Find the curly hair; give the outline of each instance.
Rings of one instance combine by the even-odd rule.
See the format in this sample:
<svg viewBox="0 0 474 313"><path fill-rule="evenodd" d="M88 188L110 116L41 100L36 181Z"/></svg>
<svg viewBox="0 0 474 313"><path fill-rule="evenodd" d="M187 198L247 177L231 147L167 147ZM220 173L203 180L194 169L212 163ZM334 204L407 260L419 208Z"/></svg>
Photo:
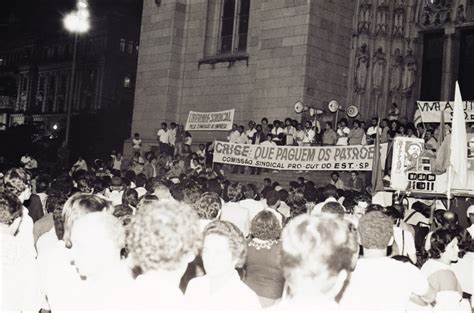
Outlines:
<svg viewBox="0 0 474 313"><path fill-rule="evenodd" d="M111 203L104 199L96 195L77 193L68 199L64 205L63 212L62 212L64 220L64 235L63 237L66 247L71 248L72 244L70 238L71 231L74 223L76 220L85 215L92 212L105 211L112 213L113 211L113 207Z"/></svg>
<svg viewBox="0 0 474 313"><path fill-rule="evenodd" d="M268 210L265 210L260 212L252 219L250 228L250 232L254 238L265 240L276 240L280 237L282 229L278 220L274 214Z"/></svg>
<svg viewBox="0 0 474 313"><path fill-rule="evenodd" d="M230 202L237 202L243 199L243 197L242 184L238 183L233 183L229 185L227 189L227 195L229 199Z"/></svg>
<svg viewBox="0 0 474 313"><path fill-rule="evenodd" d="M236 262L236 267L239 268L243 267L245 264L247 253L247 246L245 238L243 234L233 223L226 221L222 221L214 221L208 224L204 230L204 237L211 235L219 235L227 238L229 242L229 246L231 250L233 258Z"/></svg>
<svg viewBox="0 0 474 313"><path fill-rule="evenodd" d="M6 190L12 193L18 197L19 197L22 192L26 189L29 181L29 178L27 172L22 168L13 168L9 170L8 170L5 176L4 181L5 186Z"/></svg>
<svg viewBox="0 0 474 313"><path fill-rule="evenodd" d="M213 192L207 192L202 194L200 198L192 205L195 210L200 218L203 219L212 220L218 217L222 206L221 200L218 194Z"/></svg>
<svg viewBox="0 0 474 313"><path fill-rule="evenodd" d="M127 240L129 251L137 265L145 272L152 270L173 270L182 264L184 258L190 255L197 255L201 245L201 232L199 227L198 218L192 208L184 203L173 200L151 200L140 204L140 208L129 225L129 234Z"/></svg>
<svg viewBox="0 0 474 313"><path fill-rule="evenodd" d="M282 242L281 263L285 278L288 283L291 291L293 285L297 283L299 279L303 277L315 280L321 277L325 280L318 283L322 292L325 293L333 287L335 281L329 278L335 277L343 270L350 272L352 265L354 256L357 252L357 248L355 232L351 231L348 223L345 221L330 215L317 216L312 216L304 214L296 217L287 224L282 233Z"/></svg>
<svg viewBox="0 0 474 313"><path fill-rule="evenodd" d="M428 252L430 258L435 259L439 259L444 252L445 252L447 247L458 235L457 233L448 229L441 228L434 231L431 236L430 241L431 246Z"/></svg>
<svg viewBox="0 0 474 313"><path fill-rule="evenodd" d="M10 192L0 192L0 223L2 224L11 225L15 219L22 216L22 204L16 195Z"/></svg>
<svg viewBox="0 0 474 313"><path fill-rule="evenodd" d="M362 246L368 249L386 249L393 235L393 220L384 213L379 211L370 211L361 217L359 221L359 225L358 229Z"/></svg>

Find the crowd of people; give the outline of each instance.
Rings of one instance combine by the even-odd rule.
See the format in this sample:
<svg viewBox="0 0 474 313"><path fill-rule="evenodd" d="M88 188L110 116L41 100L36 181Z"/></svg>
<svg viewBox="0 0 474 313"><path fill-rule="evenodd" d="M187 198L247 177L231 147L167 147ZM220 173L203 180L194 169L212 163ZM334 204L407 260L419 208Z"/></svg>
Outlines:
<svg viewBox="0 0 474 313"><path fill-rule="evenodd" d="M169 144L161 147L164 154L157 157L152 152L142 156L138 143L135 158L127 166L121 154L113 153L110 162L97 161L90 165L80 157L71 169L48 171L41 168L26 169L24 165L10 169L1 175L0 186L1 263L2 281L1 311L28 311L112 310L131 311L165 309L199 309L256 310L267 308L282 310L422 310L464 310L469 313L472 291L472 267L474 255L474 205L466 211L472 225L467 229L462 229L454 212L435 209L434 224L430 225L430 203L418 201L407 207L397 204L385 208L372 202L370 195L357 185L342 188L334 172L330 183L322 188L302 177L283 186L267 176L261 186L228 180L222 170L206 166L205 146L201 147L203 156L192 153L188 164L182 156L173 160L174 152Z"/></svg>

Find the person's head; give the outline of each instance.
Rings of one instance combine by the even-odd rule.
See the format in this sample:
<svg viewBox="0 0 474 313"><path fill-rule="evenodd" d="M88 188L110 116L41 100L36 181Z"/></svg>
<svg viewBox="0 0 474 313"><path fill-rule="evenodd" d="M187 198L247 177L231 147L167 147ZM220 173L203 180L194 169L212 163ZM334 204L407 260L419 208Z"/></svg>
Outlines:
<svg viewBox="0 0 474 313"><path fill-rule="evenodd" d="M248 184L245 186L244 193L244 198L246 199L250 199L259 200L256 198L259 198L258 192L256 186L253 184Z"/></svg>
<svg viewBox="0 0 474 313"><path fill-rule="evenodd" d="M135 139L139 139L140 136L139 133L134 133L134 137Z"/></svg>
<svg viewBox="0 0 474 313"><path fill-rule="evenodd" d="M176 127L176 123L172 122L170 125L171 130L172 129L175 129Z"/></svg>
<svg viewBox="0 0 474 313"><path fill-rule="evenodd" d="M50 177L46 175L40 175L36 181L36 193L46 193L49 187Z"/></svg>
<svg viewBox="0 0 474 313"><path fill-rule="evenodd" d="M331 216L321 216L317 217L304 214L296 217L284 228L282 235L282 241L281 264L285 278L290 290L290 296L299 296L311 298L320 295L333 299L340 293L352 268L354 256L357 252L355 233L350 231L349 225L344 221Z"/></svg>
<svg viewBox="0 0 474 313"><path fill-rule="evenodd" d="M401 219L403 218L403 214L396 208L393 206L387 206L389 207L385 208L384 213L392 219L394 223L396 223Z"/></svg>
<svg viewBox="0 0 474 313"><path fill-rule="evenodd" d="M265 210L260 212L252 219L250 227L250 233L252 236L254 238L267 241L268 240L279 240L281 233L281 227L279 222L274 213L267 210Z"/></svg>
<svg viewBox="0 0 474 313"><path fill-rule="evenodd" d="M337 188L333 185L329 184L324 187L323 194L324 199L332 198L336 198L337 196Z"/></svg>
<svg viewBox="0 0 474 313"><path fill-rule="evenodd" d="M361 245L366 249L377 250L385 250L393 236L393 222L391 218L386 215L382 212L374 210L367 213L360 218L358 228L359 236Z"/></svg>
<svg viewBox="0 0 474 313"><path fill-rule="evenodd" d="M356 129L360 128L360 122L357 120L356 119L353 123L353 128Z"/></svg>
<svg viewBox="0 0 474 313"><path fill-rule="evenodd" d="M339 174L336 172L332 172L331 175L332 180L336 182L339 178Z"/></svg>
<svg viewBox="0 0 474 313"><path fill-rule="evenodd" d="M14 236L17 231L21 221L23 210L22 204L18 197L14 194L5 190L4 192L0 192L0 224L9 228L9 233Z"/></svg>
<svg viewBox="0 0 474 313"><path fill-rule="evenodd" d="M250 120L248 124L249 128L249 129L253 129L255 127L256 123L255 122L251 120L251 122Z"/></svg>
<svg viewBox="0 0 474 313"><path fill-rule="evenodd" d="M93 212L98 212L102 211L110 213L114 212L113 211L113 207L111 203L103 198L96 195L88 194L77 193L69 198L64 205L63 211L64 225L64 240L66 247L70 248L72 247L72 243L70 239L71 235L71 231L76 221L83 216Z"/></svg>
<svg viewBox="0 0 474 313"><path fill-rule="evenodd" d="M257 124L259 125L256 125L256 131L258 132L262 132L263 129L261 124Z"/></svg>
<svg viewBox="0 0 474 313"><path fill-rule="evenodd" d="M165 122L161 123L161 125L162 129L166 130L167 128L167 124L168 123Z"/></svg>
<svg viewBox="0 0 474 313"><path fill-rule="evenodd" d="M215 193L220 197L222 193L222 187L220 183L217 179L213 178L214 179L209 179L207 182L207 192L211 192Z"/></svg>
<svg viewBox="0 0 474 313"><path fill-rule="evenodd" d="M398 129L399 124L398 121L394 120L392 122L391 120L390 128L391 126L391 130L395 131L399 130Z"/></svg>
<svg viewBox="0 0 474 313"><path fill-rule="evenodd" d="M467 215L467 217L471 224L472 226L474 223L474 205L470 205L472 206L469 206L466 213Z"/></svg>
<svg viewBox="0 0 474 313"><path fill-rule="evenodd" d="M394 101L391 105L392 109L397 109L398 107L396 103Z"/></svg>
<svg viewBox="0 0 474 313"><path fill-rule="evenodd" d="M348 123L347 120L348 119L343 118L340 120L340 124L342 128L346 127Z"/></svg>
<svg viewBox="0 0 474 313"><path fill-rule="evenodd" d="M325 124L325 128L326 130L330 130L334 127L332 127L332 122L326 122Z"/></svg>
<svg viewBox="0 0 474 313"><path fill-rule="evenodd" d="M204 192L200 197L193 205L194 210L196 211L199 218L207 220L212 220L216 219L219 215L221 210L222 204L219 195L213 192Z"/></svg>
<svg viewBox="0 0 474 313"><path fill-rule="evenodd" d="M458 260L458 255L459 251L457 233L453 231L446 229L442 229L442 228L434 231L430 239L430 248L428 251L430 258L435 259L439 259L445 263L449 264Z"/></svg>
<svg viewBox="0 0 474 313"><path fill-rule="evenodd" d="M418 123L416 126L417 129L420 135L424 132L425 128L423 124L424 123Z"/></svg>
<svg viewBox="0 0 474 313"><path fill-rule="evenodd" d="M246 241L241 231L232 223L225 221L214 221L207 225L204 231L204 239L202 253L203 264L207 275L210 277L217 277L231 273L234 269L243 267L246 259L247 249Z"/></svg>
<svg viewBox="0 0 474 313"><path fill-rule="evenodd" d="M275 208L277 208L280 204L280 193L274 190L269 190L265 195L266 202L268 207Z"/></svg>
<svg viewBox="0 0 474 313"><path fill-rule="evenodd" d="M243 125L240 125L238 128L239 133L243 134L242 133L244 132L245 128Z"/></svg>
<svg viewBox="0 0 474 313"><path fill-rule="evenodd" d="M382 119L381 123L381 127L383 128L388 127L389 123L389 120L385 118L386 119Z"/></svg>
<svg viewBox="0 0 474 313"><path fill-rule="evenodd" d="M264 117L264 118L261 119L261 125L264 127L268 126L268 119Z"/></svg>
<svg viewBox="0 0 474 313"><path fill-rule="evenodd" d="M146 188L149 193L154 195L158 197L158 199L162 200L165 199L169 199L171 198L171 194L169 189L167 185L161 180L158 178L153 179L155 180L150 181Z"/></svg>
<svg viewBox="0 0 474 313"><path fill-rule="evenodd" d="M335 201L330 201L326 203L325 203L322 208L321 211L323 213L331 214L339 218L344 218L345 211L343 207L339 202Z"/></svg>
<svg viewBox="0 0 474 313"><path fill-rule="evenodd" d="M269 178L264 178L263 183L264 186L271 186L272 184L272 180Z"/></svg>
<svg viewBox="0 0 474 313"><path fill-rule="evenodd" d="M134 189L128 188L123 192L122 199L122 205L125 206L130 206L135 208L138 204L138 194L136 190Z"/></svg>
<svg viewBox="0 0 474 313"><path fill-rule="evenodd" d="M374 117L374 118L371 119L371 125L375 127L376 125L377 127L378 119Z"/></svg>
<svg viewBox="0 0 474 313"><path fill-rule="evenodd" d="M6 172L4 179L5 190L15 195L19 198L21 202L23 202L29 199L31 195L31 189L29 183L29 177L27 172L22 168L12 168Z"/></svg>
<svg viewBox="0 0 474 313"><path fill-rule="evenodd" d="M156 271L175 271L182 276L188 263L192 261L198 253L201 245L201 232L199 227L198 218L193 209L184 203L175 201L160 201L155 199L151 199L140 203L139 208L130 225L130 233L127 239L127 242L130 254L135 264L141 268L143 272Z"/></svg>
<svg viewBox="0 0 474 313"><path fill-rule="evenodd" d="M303 129L303 124L301 123L297 123L296 128L298 131L304 130Z"/></svg>
<svg viewBox="0 0 474 313"><path fill-rule="evenodd" d="M285 126L291 126L292 124L292 120L290 118L286 118L285 121Z"/></svg>
<svg viewBox="0 0 474 313"><path fill-rule="evenodd" d="M312 128L312 122L310 121L306 121L305 124L305 128L308 130Z"/></svg>
<svg viewBox="0 0 474 313"><path fill-rule="evenodd" d="M87 279L93 279L100 275L103 271L120 262L122 248L125 246L125 231L120 221L109 212L93 212L79 218L72 226L70 233L70 239L72 243L72 258L75 266L79 274Z"/></svg>
<svg viewBox="0 0 474 313"><path fill-rule="evenodd" d="M232 127L232 131L234 131L238 129L238 125L237 124L233 124Z"/></svg>
<svg viewBox="0 0 474 313"><path fill-rule="evenodd" d="M398 128L398 132L399 134L404 135L406 134L406 130L405 125L401 124L400 124Z"/></svg>
<svg viewBox="0 0 474 313"><path fill-rule="evenodd" d="M137 175L135 179L135 185L138 187L144 187L146 183L147 180L145 174L141 173Z"/></svg>

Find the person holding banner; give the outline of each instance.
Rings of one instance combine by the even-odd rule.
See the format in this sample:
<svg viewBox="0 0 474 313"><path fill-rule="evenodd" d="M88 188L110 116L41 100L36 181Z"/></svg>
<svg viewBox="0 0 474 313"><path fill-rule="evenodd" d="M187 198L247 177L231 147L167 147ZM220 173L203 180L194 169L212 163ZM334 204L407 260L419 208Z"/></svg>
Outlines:
<svg viewBox="0 0 474 313"><path fill-rule="evenodd" d="M350 130L347 126L347 120L344 118L343 118L339 121L338 125L337 136L338 134L338 139L336 143L336 145L341 145L345 146L348 145L348 136L350 132Z"/></svg>

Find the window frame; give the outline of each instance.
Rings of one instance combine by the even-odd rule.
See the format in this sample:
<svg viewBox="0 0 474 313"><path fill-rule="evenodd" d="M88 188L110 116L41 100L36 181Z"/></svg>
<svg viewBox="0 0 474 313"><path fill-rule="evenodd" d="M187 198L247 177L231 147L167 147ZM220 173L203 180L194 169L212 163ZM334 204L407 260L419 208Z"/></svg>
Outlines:
<svg viewBox="0 0 474 313"><path fill-rule="evenodd" d="M218 36L217 44L216 55L222 55L239 53L243 53L247 52L248 44L248 39L246 45L244 50L239 50L239 44L240 38L239 29L241 17L241 10L242 0L235 0L235 3L233 19L232 42L230 51L222 52L222 35L224 14L225 0L220 1L220 9L219 26L217 34ZM250 24L250 12L251 0L247 0L249 1L249 11L247 16L248 20L247 23ZM248 37L249 29L249 24L247 27L247 39Z"/></svg>

